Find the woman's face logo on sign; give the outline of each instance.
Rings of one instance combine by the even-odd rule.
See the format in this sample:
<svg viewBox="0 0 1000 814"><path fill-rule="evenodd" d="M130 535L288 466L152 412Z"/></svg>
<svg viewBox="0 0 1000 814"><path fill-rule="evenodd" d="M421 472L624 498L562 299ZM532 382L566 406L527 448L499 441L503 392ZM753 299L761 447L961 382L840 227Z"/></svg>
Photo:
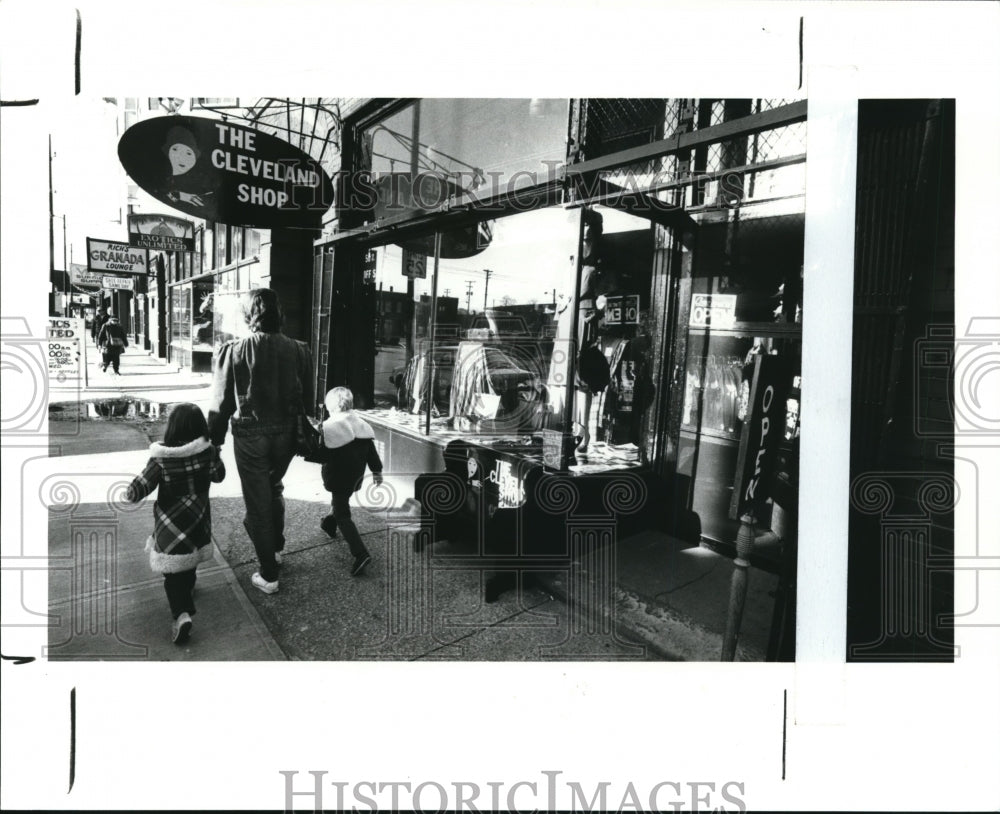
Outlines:
<svg viewBox="0 0 1000 814"><path fill-rule="evenodd" d="M174 126L167 132L162 149L166 155L171 166L173 176L183 175L193 168L199 157L200 153L194 135L184 127Z"/></svg>
<svg viewBox="0 0 1000 814"><path fill-rule="evenodd" d="M175 143L168 148L168 158L170 162L173 175L182 175L191 169L197 160L197 156L193 150L187 145L180 143Z"/></svg>

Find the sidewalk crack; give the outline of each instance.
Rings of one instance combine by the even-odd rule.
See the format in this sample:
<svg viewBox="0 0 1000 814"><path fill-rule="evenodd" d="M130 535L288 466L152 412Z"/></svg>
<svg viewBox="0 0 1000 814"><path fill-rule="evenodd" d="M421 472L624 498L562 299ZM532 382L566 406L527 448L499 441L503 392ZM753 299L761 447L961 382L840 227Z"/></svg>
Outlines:
<svg viewBox="0 0 1000 814"><path fill-rule="evenodd" d="M667 596L696 583L704 579L714 572L718 567L721 561L715 563L703 573L691 579L668 590L659 592L653 596L656 599Z"/></svg>

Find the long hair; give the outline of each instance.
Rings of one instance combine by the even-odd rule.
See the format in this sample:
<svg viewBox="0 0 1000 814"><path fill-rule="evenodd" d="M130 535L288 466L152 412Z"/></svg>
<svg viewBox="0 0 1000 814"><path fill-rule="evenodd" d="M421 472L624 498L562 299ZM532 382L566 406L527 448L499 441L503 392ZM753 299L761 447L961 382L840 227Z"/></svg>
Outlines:
<svg viewBox="0 0 1000 814"><path fill-rule="evenodd" d="M243 303L244 318L249 329L253 332L275 332L281 329L283 321L283 314L277 293L270 289L261 288L250 291L245 297Z"/></svg>
<svg viewBox="0 0 1000 814"><path fill-rule="evenodd" d="M208 429L205 417L199 405L188 403L175 405L170 412L163 442L164 446L177 447L187 444L199 438L208 438Z"/></svg>

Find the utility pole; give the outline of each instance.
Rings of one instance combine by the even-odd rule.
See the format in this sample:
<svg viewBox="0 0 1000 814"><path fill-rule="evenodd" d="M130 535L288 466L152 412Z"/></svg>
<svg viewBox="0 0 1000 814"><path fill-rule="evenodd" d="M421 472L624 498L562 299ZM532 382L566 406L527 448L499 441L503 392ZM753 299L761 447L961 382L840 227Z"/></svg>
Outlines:
<svg viewBox="0 0 1000 814"><path fill-rule="evenodd" d="M493 270L488 269L484 269L485 278L484 297L484 312L487 308L487 301L488 288L490 276L494 273Z"/></svg>
<svg viewBox="0 0 1000 814"><path fill-rule="evenodd" d="M70 273L70 268L67 262L67 245L66 222L65 214L61 216L63 222L64 258L64 283L66 287L65 298L65 302L66 316L69 316L71 312L70 307L71 296Z"/></svg>
<svg viewBox="0 0 1000 814"><path fill-rule="evenodd" d="M445 288L444 291L444 296L447 297L450 295L450 288Z"/></svg>
<svg viewBox="0 0 1000 814"><path fill-rule="evenodd" d="M48 155L49 163L48 167L49 173L49 202L50 216L49 220L50 226L50 288L51 286L51 276L54 272L55 268L54 253L54 226L53 222L54 218L53 197L52 170L52 158L51 133L48 137Z"/></svg>
<svg viewBox="0 0 1000 814"><path fill-rule="evenodd" d="M467 297L467 313L471 314L471 301L473 290L473 281L467 279L467 289L466 293Z"/></svg>

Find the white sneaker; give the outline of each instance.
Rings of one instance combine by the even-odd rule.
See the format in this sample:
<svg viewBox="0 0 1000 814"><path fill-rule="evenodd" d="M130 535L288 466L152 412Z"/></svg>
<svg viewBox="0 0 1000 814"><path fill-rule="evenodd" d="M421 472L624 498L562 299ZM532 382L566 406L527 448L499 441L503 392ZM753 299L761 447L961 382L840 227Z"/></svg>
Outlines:
<svg viewBox="0 0 1000 814"><path fill-rule="evenodd" d="M180 614L173 624L172 629L172 641L176 644L183 644L188 640L193 623L189 614L185 612Z"/></svg>
<svg viewBox="0 0 1000 814"><path fill-rule="evenodd" d="M277 592L279 588L279 582L276 580L272 582L267 581L261 576L259 572L255 572L251 577L251 581L254 586L266 594L273 594Z"/></svg>

